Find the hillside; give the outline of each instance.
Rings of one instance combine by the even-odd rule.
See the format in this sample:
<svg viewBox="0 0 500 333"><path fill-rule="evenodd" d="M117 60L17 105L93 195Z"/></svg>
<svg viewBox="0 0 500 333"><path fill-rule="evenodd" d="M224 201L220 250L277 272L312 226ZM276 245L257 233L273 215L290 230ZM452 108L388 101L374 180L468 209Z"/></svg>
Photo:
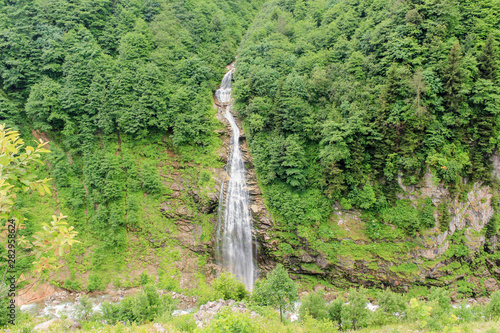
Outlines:
<svg viewBox="0 0 500 333"><path fill-rule="evenodd" d="M217 220L217 201L220 172L225 162L221 157L222 141L215 130L221 131L223 125L215 119L212 94L225 72L225 66L233 60L243 34L261 5L260 1L122 1L97 1L75 2L62 0L46 2L34 1L2 2L0 8L0 116L7 125L20 130L27 142L33 137L49 140L51 152L44 166L33 172L53 179L53 196L40 197L35 193L24 195L22 203L28 210L27 234L33 233L55 213L67 214L69 224L75 226L82 244L75 246L62 262L64 269L59 273L46 272L45 280L70 290L104 290L107 286L113 288L138 286L142 271L157 276L164 288L195 287L213 273L209 266L213 228Z"/></svg>
<svg viewBox="0 0 500 333"><path fill-rule="evenodd" d="M499 258L497 254L500 160L498 156L500 93L498 79L499 1L390 1L255 0L237 1L207 0L90 1L80 2L56 1L7 1L0 6L0 118L24 136L50 140L52 153L36 173L53 178L53 196L40 198L36 193L23 194L21 205L28 209L28 236L55 213L62 212L79 233L82 242L63 258L65 269L55 275L47 273L45 280L69 290L95 290L138 286L142 271L155 276L161 288L180 291L203 287L219 270L214 264L214 236L218 218L219 190L227 157L228 133L214 106L213 93L235 57L234 94L236 110L242 122L251 190L251 206L257 237L257 259L263 272L282 262L303 285L327 284L342 287L361 285L400 289L450 285L457 295L483 296L497 288Z"/></svg>
<svg viewBox="0 0 500 333"><path fill-rule="evenodd" d="M495 252L498 232L499 168L497 150L499 126L498 46L499 1L298 1L268 1L243 39L236 65L234 94L265 201L274 218L275 228L261 239L266 256L278 262L284 262L303 279L316 283L324 279L338 286L354 285L387 286L407 290L410 286L451 285L456 292L467 295L482 295L496 288L498 258Z"/></svg>

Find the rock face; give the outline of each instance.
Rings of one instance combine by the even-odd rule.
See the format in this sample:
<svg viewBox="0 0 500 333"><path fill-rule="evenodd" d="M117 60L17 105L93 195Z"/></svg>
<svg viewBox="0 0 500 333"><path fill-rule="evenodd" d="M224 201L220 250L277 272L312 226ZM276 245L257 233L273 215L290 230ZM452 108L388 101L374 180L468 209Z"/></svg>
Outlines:
<svg viewBox="0 0 500 333"><path fill-rule="evenodd" d="M217 313L224 308L230 308L232 312L245 313L249 311L243 302L237 303L233 300L224 301L220 299L217 301L209 302L201 306L200 305L200 309L194 316L197 326L201 328L205 326L210 323ZM250 317L253 318L259 315L253 311L250 311Z"/></svg>
<svg viewBox="0 0 500 333"><path fill-rule="evenodd" d="M337 285L362 284L366 286L390 287L405 290L411 285L442 286L475 274L474 278L467 280L479 292L498 286L492 282L500 278L499 264L487 259L475 264L475 258L486 250L495 251L500 245L500 237L494 237L487 241L484 230L494 213L491 203L492 194L497 190L481 183L467 184L469 190L467 195L456 196L439 183L429 169L418 185L405 185L401 175L396 179L401 191L395 195L400 199L409 199L415 206L430 198L435 208L434 216L436 227L419 233L414 237L402 237L396 239L372 241L365 233L366 225L361 213L355 210L345 210L337 203L330 222L341 230L341 234L325 242L335 243L340 248L349 243L344 249L358 245L358 253L349 250L339 251L333 255L312 250L305 239L300 239L302 244L294 246L292 255L275 256L279 243L274 234L274 222L264 203L244 134L241 135L240 146L246 165L246 180L250 197L250 208L254 230L254 242L253 247L259 275L272 269L278 261L284 263L291 273L315 276ZM221 187L229 179L224 169L213 169L216 176L216 185L203 200L199 189L192 186L179 171L172 174L169 185L173 192L169 201L161 208L166 216L175 220L179 234L176 238L189 249L196 252L214 254L217 220L217 210L224 194L219 192ZM214 213L213 224L214 236L210 242L201 243L197 240L202 232L202 227L191 222L197 211ZM226 125L226 129L218 131L223 144L218 154L221 160L227 163L230 140L230 126L219 111L217 118ZM447 203L450 220L446 228L439 228L438 206ZM385 242L396 249L390 254L373 252L374 245ZM496 154L491 157L493 168L493 178L500 181L500 157ZM192 199L197 209L181 204L179 198L187 193ZM455 254L459 250L466 254Z"/></svg>
<svg viewBox="0 0 500 333"><path fill-rule="evenodd" d="M418 185L404 186L401 176L397 181L402 191L397 194L398 199L409 199L414 206L430 198L435 209L434 216L436 226L428 230L423 230L414 237L404 236L399 238L373 241L365 234L366 222L362 221L361 213L354 210L343 210L338 204L331 219L342 231L339 237L332 241L339 245L336 258L327 258L303 245L292 256L286 256L282 259L292 272L311 275L327 280L335 285L344 286L351 284L382 287L389 286L394 289L407 290L410 285L440 286L453 284L456 280L463 280L475 295L499 289L500 271L495 263L488 259L477 259L484 255L485 251L494 251L499 246L498 237L494 237L487 242L484 229L494 213L491 203L493 193L498 191L480 182L468 184L469 192L459 196L451 194L443 185L436 181L429 169ZM450 218L448 225L439 227L438 205L447 203ZM494 167L493 176L497 178L500 174L499 157L493 157ZM385 249L392 247L397 250L391 252L374 250L382 243L388 244Z"/></svg>

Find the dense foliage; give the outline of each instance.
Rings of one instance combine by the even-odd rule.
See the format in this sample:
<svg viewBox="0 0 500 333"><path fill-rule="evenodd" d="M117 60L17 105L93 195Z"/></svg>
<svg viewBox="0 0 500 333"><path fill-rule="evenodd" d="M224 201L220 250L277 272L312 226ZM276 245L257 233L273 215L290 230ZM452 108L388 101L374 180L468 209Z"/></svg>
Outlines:
<svg viewBox="0 0 500 333"><path fill-rule="evenodd" d="M234 92L239 113L243 117L252 155L260 182L264 185L268 204L278 218L281 230L293 232L299 226L319 225L330 215L333 201L339 201L344 209L358 208L370 212L371 238L380 238L376 228L383 228L382 223L395 225L412 237L418 231L436 226L433 215L436 208L430 201L423 203L395 202L400 186L416 185L428 171L432 172L435 181L443 184L454 197L468 190L473 181L492 182L492 154L496 151L499 137L500 89L498 78L499 1L451 1L276 0L266 3L243 41L237 61ZM448 230L447 210L442 210L442 230ZM327 241L330 237L317 233L315 238Z"/></svg>
<svg viewBox="0 0 500 333"><path fill-rule="evenodd" d="M214 117L212 93L224 74L226 65L232 62L243 34L250 24L262 1L181 0L177 1L151 0L29 1L0 1L0 120L21 131L26 138L33 136L51 141L52 154L47 159L47 169L38 170L40 174L53 179L53 195L49 202L42 201L35 195L22 198L33 222L50 216L60 209L70 216L70 221L85 238L84 244L72 254L71 277L64 283L67 288L78 290L85 286L79 283L76 272L102 270L107 256L111 256L112 269L124 269L124 257L131 232L137 232L139 239L149 239L159 232L161 223L167 224L158 209L168 191L160 174L167 158L167 149L189 167L181 164L184 179L192 179L198 187L212 185L211 173L199 169L220 164L214 151L221 145L214 130L219 126ZM110 279L90 273L87 290L103 290ZM76 259L89 251L97 250L90 261ZM186 192L183 204L196 205ZM208 223L206 216L201 213L195 223ZM199 201L205 200L201 192ZM196 175L195 170L205 177ZM147 249L147 243L140 248Z"/></svg>
<svg viewBox="0 0 500 333"><path fill-rule="evenodd" d="M10 1L1 5L0 72L2 90L0 107L2 118L18 126L25 124L24 119L36 130L60 133L65 148L88 154L100 134L125 133L145 137L150 131L172 132L175 144L190 143L206 144L213 128L212 110L210 101L211 93L223 74L225 65L233 60L236 48L246 27L251 21L251 13L257 8L249 1L234 3L215 1L180 1L173 3L165 1L91 1L74 3L64 0L46 3L34 1Z"/></svg>

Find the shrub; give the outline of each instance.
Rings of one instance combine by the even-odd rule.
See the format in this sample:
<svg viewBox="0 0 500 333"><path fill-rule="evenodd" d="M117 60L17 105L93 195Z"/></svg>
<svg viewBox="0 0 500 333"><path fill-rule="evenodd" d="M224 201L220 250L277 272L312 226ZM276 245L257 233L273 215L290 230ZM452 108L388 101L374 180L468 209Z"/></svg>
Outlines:
<svg viewBox="0 0 500 333"><path fill-rule="evenodd" d="M248 295L248 293L245 288L245 285L238 279L228 272L224 272L218 277L213 281L212 286L215 292L217 298L221 298L225 300L232 299L236 301L240 301Z"/></svg>
<svg viewBox="0 0 500 333"><path fill-rule="evenodd" d="M89 276L89 280L87 286L87 291L91 292L93 291L100 290L104 290L106 287L106 285L101 276L96 274L92 274L94 275Z"/></svg>
<svg viewBox="0 0 500 333"><path fill-rule="evenodd" d="M79 299L79 301L75 308L76 316L77 320L83 320L87 321L92 317L93 313L93 304L89 297L85 295L82 295Z"/></svg>
<svg viewBox="0 0 500 333"><path fill-rule="evenodd" d="M426 199L424 207L422 209L419 214L420 222L421 225L426 228L433 228L435 225L435 220L434 215L435 207L432 202L432 198L427 198L429 199Z"/></svg>
<svg viewBox="0 0 500 333"><path fill-rule="evenodd" d="M414 208L408 200L402 200L397 202L395 207L392 207L383 211L383 217L385 221L394 225L404 230L408 235L413 236L415 235L416 231L418 231L420 227L420 223L419 214L418 210Z"/></svg>
<svg viewBox="0 0 500 333"><path fill-rule="evenodd" d="M441 288L433 288L428 298L429 302L436 302L439 306L439 307L445 311L447 311L451 309L451 300L450 293L448 290Z"/></svg>
<svg viewBox="0 0 500 333"><path fill-rule="evenodd" d="M194 332L197 326L196 327L196 322L194 319L193 314L187 314L189 315L185 315L172 318L171 323L178 329L182 332Z"/></svg>
<svg viewBox="0 0 500 333"><path fill-rule="evenodd" d="M119 303L103 303L103 319L107 320L109 323L114 324L118 321L143 323L144 322L152 321L157 317L167 312L172 312L176 305L174 301L171 297L166 295L160 296L155 287L151 285L146 285L142 291L135 295L128 296Z"/></svg>
<svg viewBox="0 0 500 333"><path fill-rule="evenodd" d="M145 272L141 273L139 279L140 277L140 284L141 286L145 286L149 282L149 278L150 278L147 272L148 271L143 271Z"/></svg>
<svg viewBox="0 0 500 333"><path fill-rule="evenodd" d="M294 281L290 279L288 273L282 265L278 264L274 270L267 274L267 278L256 281L253 294L252 295L252 301L261 306L273 306L279 308L281 321L283 321L283 311L294 303L298 298L298 291L297 286Z"/></svg>
<svg viewBox="0 0 500 333"><path fill-rule="evenodd" d="M370 310L366 309L367 298L366 295L366 290L362 286L357 292L354 288L349 290L348 303L343 305L341 311L341 315L342 329L357 329L365 327L368 325L370 316Z"/></svg>
<svg viewBox="0 0 500 333"><path fill-rule="evenodd" d="M385 290L387 291L380 292L378 296L378 304L380 307L380 309L390 315L398 314L398 317L401 317L406 310L406 303L402 295L395 293L390 290Z"/></svg>
<svg viewBox="0 0 500 333"><path fill-rule="evenodd" d="M332 322L337 323L339 328L341 327L342 320L341 319L341 313L342 307L344 303L344 299L339 297L327 305L326 308L328 315L329 318Z"/></svg>
<svg viewBox="0 0 500 333"><path fill-rule="evenodd" d="M497 290L491 294L489 303L486 306L485 313L491 318L493 318L500 317L500 291Z"/></svg>
<svg viewBox="0 0 500 333"><path fill-rule="evenodd" d="M227 333L252 333L257 332L257 328L252 319L248 313L240 314L242 313L234 312L230 308L225 308L218 312L216 316L212 322L206 327L202 330L196 330L195 332Z"/></svg>
<svg viewBox="0 0 500 333"><path fill-rule="evenodd" d="M406 313L409 322L415 323L420 329L425 328L428 320L431 314L432 307L427 305L425 303L414 298L411 298L409 306Z"/></svg>
<svg viewBox="0 0 500 333"><path fill-rule="evenodd" d="M0 298L0 327L6 326L9 322L11 319L9 316L9 307L8 309L9 303L9 298L5 297L4 298ZM16 309L16 314L19 313L19 309Z"/></svg>
<svg viewBox="0 0 500 333"><path fill-rule="evenodd" d="M314 318L306 313L304 317L302 318L304 331L308 333L317 333L336 332L338 328L334 327L334 323L325 318L321 319Z"/></svg>
<svg viewBox="0 0 500 333"><path fill-rule="evenodd" d="M449 210L448 204L447 202L443 202L438 205L438 209L439 217L438 215L439 228L441 232L443 232L447 231L449 227L449 223L451 222L451 216Z"/></svg>
<svg viewBox="0 0 500 333"><path fill-rule="evenodd" d="M141 170L139 179L141 183L143 188L149 193L156 194L161 193L164 187L160 177L156 168L153 164L145 164Z"/></svg>
<svg viewBox="0 0 500 333"><path fill-rule="evenodd" d="M81 286L80 281L73 279L67 278L63 285L63 287L64 289L74 291L79 291L81 290Z"/></svg>
<svg viewBox="0 0 500 333"><path fill-rule="evenodd" d="M323 319L328 318L328 313L326 305L326 301L323 299L324 295L324 290L318 290L310 293L302 299L302 304L300 308L299 313L301 320L304 320L307 315L315 319Z"/></svg>

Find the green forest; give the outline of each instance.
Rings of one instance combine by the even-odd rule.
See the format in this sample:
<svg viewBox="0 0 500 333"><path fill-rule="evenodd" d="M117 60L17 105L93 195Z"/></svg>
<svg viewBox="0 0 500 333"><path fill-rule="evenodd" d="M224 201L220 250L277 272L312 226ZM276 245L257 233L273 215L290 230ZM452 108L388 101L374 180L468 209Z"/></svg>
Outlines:
<svg viewBox="0 0 500 333"><path fill-rule="evenodd" d="M89 330L100 322L146 324L164 320L174 332L195 332L194 319L172 319L171 312L180 304L157 290L164 290L197 297L197 306L220 298L246 301L262 318L252 324L251 317L222 313L207 332L255 332L272 326L273 332L320 332L392 325L389 332L410 328L423 331L468 330L466 322L481 322L482 331L500 329L487 321L500 319L500 256L497 252L500 235L500 71L500 0L0 0L0 123L19 133L21 140L0 129L0 218L5 225L12 216L25 223L17 234L33 241L34 246L19 247L16 274L20 289L32 283L51 286L73 293L106 293L111 290L140 288L141 292L105 309L101 317L91 317L87 298L78 305ZM226 163L229 132L218 113L214 94L233 61L233 112L244 133L242 142L249 149L245 167L253 173L271 224L253 213L259 280L253 293L246 292L237 279L220 273L214 249ZM299 291L304 305L297 324L286 323L273 309L286 310L297 300ZM448 308L451 301L492 296L486 306ZM291 277L290 289L273 304L270 300L280 292L271 283L277 273L283 283ZM368 301L381 306L373 314L361 306ZM2 245L0 264L8 263L8 248ZM51 239L40 236L51 219ZM67 233L71 240L67 245L55 235ZM31 330L35 323L31 317L24 327ZM48 251L60 253L49 260ZM6 324L1 309L0 325Z"/></svg>
<svg viewBox="0 0 500 333"><path fill-rule="evenodd" d="M138 249L129 247L130 233L136 232L141 241L136 247L147 250L146 237L155 237L159 229L170 223L161 215L158 205L171 192L162 182L160 173L168 173L171 167L166 151L175 151L185 178L193 178L194 185L205 184L211 175L204 168L221 165L214 152L221 144L214 130L221 127L214 116L212 93L225 72L225 66L233 60L242 37L259 6L259 1L183 1L172 3L163 1L90 1L76 2L64 1L8 1L0 3L0 74L1 78L0 105L1 119L11 128L20 130L26 141L34 136L51 142L51 153L47 158L47 168L38 167L38 172L52 179L54 194L51 198L25 194L19 204L27 207L28 221L32 233L57 210L68 216L68 222L77 229L84 242L72 252L73 258L69 260L71 275L67 285L79 286L80 273L98 271L108 262L112 270L124 268L126 255ZM202 211L197 222L207 224L206 215ZM89 248L94 254L82 261ZM195 205L188 195L187 204Z"/></svg>
<svg viewBox="0 0 500 333"><path fill-rule="evenodd" d="M250 138L250 147L259 178L269 193L268 203L282 219L284 229L321 222L331 213L328 208L333 200L339 201L344 209L358 208L366 211L379 222L388 222L402 228L412 237L418 230L433 227L434 223L423 205L420 218L410 221L399 215L409 207L395 196L400 189L396 180L401 175L403 185L417 185L426 172L432 172L437 182L444 184L453 197L467 192L475 180L493 186L491 156L497 150L499 102L497 28L500 19L494 10L500 3L488 1L461 2L457 1L339 1L328 4L320 1L277 1L267 3L244 39L237 62L236 95L239 110Z"/></svg>

